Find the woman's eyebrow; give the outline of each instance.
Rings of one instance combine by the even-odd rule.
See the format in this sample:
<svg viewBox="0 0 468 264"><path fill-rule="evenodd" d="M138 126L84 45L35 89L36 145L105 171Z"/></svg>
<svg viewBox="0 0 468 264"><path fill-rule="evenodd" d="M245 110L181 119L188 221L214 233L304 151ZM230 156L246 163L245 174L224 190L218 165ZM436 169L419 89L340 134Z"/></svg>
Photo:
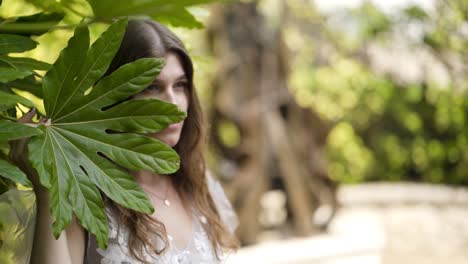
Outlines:
<svg viewBox="0 0 468 264"><path fill-rule="evenodd" d="M180 76L176 78L176 80L187 79L186 75L184 74L180 75Z"/></svg>
<svg viewBox="0 0 468 264"><path fill-rule="evenodd" d="M175 79L175 81L186 80L187 80L187 78L185 74L183 74L181 75ZM152 82L155 84L161 84L165 83L165 81L157 78L158 79L156 79Z"/></svg>

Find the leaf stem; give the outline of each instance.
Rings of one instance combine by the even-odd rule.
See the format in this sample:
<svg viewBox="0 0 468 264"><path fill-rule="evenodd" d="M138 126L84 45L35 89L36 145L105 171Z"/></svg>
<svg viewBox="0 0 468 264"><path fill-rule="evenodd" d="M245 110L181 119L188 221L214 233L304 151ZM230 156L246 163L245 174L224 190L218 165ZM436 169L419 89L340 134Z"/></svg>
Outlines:
<svg viewBox="0 0 468 264"><path fill-rule="evenodd" d="M33 75L41 79L43 79L43 76L35 71L33 71Z"/></svg>
<svg viewBox="0 0 468 264"><path fill-rule="evenodd" d="M78 26L80 24L76 24L62 25L56 26L56 22L36 22L32 23L0 23L0 33L41 33L54 30L61 29L72 29ZM85 26L93 23L96 21L93 18L88 21L84 22Z"/></svg>
<svg viewBox="0 0 468 264"><path fill-rule="evenodd" d="M16 118L6 115L0 113L0 119L10 120L11 121L15 121L16 123L17 119Z"/></svg>

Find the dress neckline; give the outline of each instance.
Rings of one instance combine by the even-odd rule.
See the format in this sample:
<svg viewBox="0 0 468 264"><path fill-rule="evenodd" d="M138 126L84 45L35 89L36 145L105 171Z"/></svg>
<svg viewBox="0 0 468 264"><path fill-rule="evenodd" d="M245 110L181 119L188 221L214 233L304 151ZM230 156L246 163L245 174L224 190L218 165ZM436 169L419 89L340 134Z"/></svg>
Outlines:
<svg viewBox="0 0 468 264"><path fill-rule="evenodd" d="M175 250L177 252L183 252L189 249L190 245L192 244L195 231L196 227L195 219L196 219L195 211L193 207L194 206L192 206L190 218L191 218L191 229L190 236L184 244L186 245L181 248L180 248L175 244L171 235L169 234L167 234L168 236L170 247L171 248Z"/></svg>

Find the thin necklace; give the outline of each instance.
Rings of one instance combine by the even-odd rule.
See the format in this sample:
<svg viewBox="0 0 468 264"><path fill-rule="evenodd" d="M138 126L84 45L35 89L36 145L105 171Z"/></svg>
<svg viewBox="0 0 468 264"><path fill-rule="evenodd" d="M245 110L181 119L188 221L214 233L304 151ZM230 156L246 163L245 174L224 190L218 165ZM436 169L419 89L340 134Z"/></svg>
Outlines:
<svg viewBox="0 0 468 264"><path fill-rule="evenodd" d="M166 190L165 193L164 198L161 197L152 192L147 189L142 187L146 192L155 197L163 201L165 205L169 207L170 206L170 202L167 195L168 193L168 186L166 186ZM168 185L167 182L166 185Z"/></svg>

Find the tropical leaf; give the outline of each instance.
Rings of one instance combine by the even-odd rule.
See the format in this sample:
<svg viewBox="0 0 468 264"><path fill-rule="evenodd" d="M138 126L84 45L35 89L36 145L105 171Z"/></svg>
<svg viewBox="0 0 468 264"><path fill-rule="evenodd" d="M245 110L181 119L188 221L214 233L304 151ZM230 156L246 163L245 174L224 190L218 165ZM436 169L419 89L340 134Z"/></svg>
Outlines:
<svg viewBox="0 0 468 264"><path fill-rule="evenodd" d="M14 21L16 22L14 23L45 23L56 24L62 20L64 16L64 12L39 12L41 13L33 14L33 15L17 17Z"/></svg>
<svg viewBox="0 0 468 264"><path fill-rule="evenodd" d="M75 31L74 36L70 39L66 48L62 50L59 57L50 70L48 71L43 80L43 84L44 104L46 112L49 117L54 117L56 105L60 103L59 98L62 100L64 99L63 95L72 84L74 79L82 67L85 60L89 44L89 32L87 27L83 26L79 26Z"/></svg>
<svg viewBox="0 0 468 264"><path fill-rule="evenodd" d="M54 236L58 238L62 230L70 223L72 216L72 207L80 221L81 225L92 233L97 235L97 241L101 247L105 247L108 234L107 223L105 213L103 209L103 202L97 189L90 181L84 170L80 166L76 166L79 159L71 145L64 141L63 137L58 134L52 128L45 132L50 139L53 154L50 158L53 160L51 169L52 174L51 182L52 212L56 220L53 225Z"/></svg>
<svg viewBox="0 0 468 264"><path fill-rule="evenodd" d="M45 124L39 126L43 134L32 137L28 146L30 162L38 172L41 184L50 189L52 201L52 213L55 219L53 226L54 235L58 237L60 232L70 223L73 211L85 229L96 235L97 241L100 247L106 247L108 237L107 222L100 191L117 203L140 212L152 213L154 209L147 196L126 170L148 170L163 174L174 173L179 167L179 157L173 149L158 140L138 134L156 132L175 122L183 120L187 116L174 105L154 99L136 100L128 100L132 96L147 88L161 70L164 64L163 60L152 58L144 58L123 66L106 77L102 78L118 48L127 24L126 20L120 20L110 26L88 50L89 38L87 27L79 27L52 67L45 76L43 82L44 103L48 120Z"/></svg>
<svg viewBox="0 0 468 264"><path fill-rule="evenodd" d="M35 199L35 195L33 191L27 191L15 189L11 189L0 196L0 216L0 240L2 245L0 249L0 259L2 264L6 264L29 263L32 245L32 241L34 237L34 229L36 221Z"/></svg>
<svg viewBox="0 0 468 264"><path fill-rule="evenodd" d="M194 18L185 8L190 6L210 3L211 2L221 2L214 0L180 0L176 1L172 0L123 0L116 2L112 0L88 0L93 10L94 15L97 19L106 21L115 17L133 15L148 15L156 19L161 18L161 22L177 26L182 26L191 28L196 27L200 27L201 23ZM109 9L109 5L114 8Z"/></svg>
<svg viewBox="0 0 468 264"><path fill-rule="evenodd" d="M11 67L0 67L0 82L2 83L6 83L15 80L24 78L31 75L32 73L31 71L27 70L20 69L16 69Z"/></svg>
<svg viewBox="0 0 468 264"><path fill-rule="evenodd" d="M5 63L15 69L22 70L28 70L32 72L34 70L38 70L47 71L50 67L51 65L47 63L35 60L36 59L29 58L17 57L13 57L2 55L0 55L0 61Z"/></svg>
<svg viewBox="0 0 468 264"><path fill-rule="evenodd" d="M153 19L158 21L162 23L168 24L175 27L196 28L203 28L203 24L194 17L188 10L184 8L179 8L181 9L172 10L175 12L168 13L167 12L154 14L152 17ZM173 15L174 13L178 15L175 16Z"/></svg>
<svg viewBox="0 0 468 264"><path fill-rule="evenodd" d="M0 120L0 141L13 140L36 135L41 134L41 131L35 127L33 127L23 124L17 123L7 120Z"/></svg>
<svg viewBox="0 0 468 264"><path fill-rule="evenodd" d="M72 86L72 89L65 90L65 92L70 92L70 94L63 94L68 99L63 102L61 106L57 111L57 115L60 115L60 112L69 105L73 105L76 101L85 98L81 95L85 92L85 90L98 81L107 69L116 51L120 45L120 35L115 32L124 32L126 25L126 20L120 20L110 26L109 30L103 33L101 37L93 44L89 51L81 71L76 79L73 83L67 84ZM56 116L55 113L48 113L51 117ZM73 107L69 108L73 110Z"/></svg>
<svg viewBox="0 0 468 264"><path fill-rule="evenodd" d="M42 84L35 79L34 76L29 76L22 79L18 79L10 82L6 84L7 87L14 88L21 90L26 91L33 94L38 97L41 98L43 97L42 88Z"/></svg>
<svg viewBox="0 0 468 264"><path fill-rule="evenodd" d="M27 37L15 35L7 34L0 34L0 54L15 53L17 53L27 51L33 49L37 46L37 42L36 42L31 39Z"/></svg>
<svg viewBox="0 0 468 264"><path fill-rule="evenodd" d="M10 180L14 182L18 182L27 187L32 187L31 183L25 174L17 167L6 161L2 159L0 159L0 176L1 176Z"/></svg>
<svg viewBox="0 0 468 264"><path fill-rule="evenodd" d="M34 106L32 102L25 98L21 96L13 94L0 91L0 111L1 111L12 108L12 107L16 106L17 103L20 103L26 106L30 107Z"/></svg>
<svg viewBox="0 0 468 264"><path fill-rule="evenodd" d="M41 8L43 10L50 12L59 12L63 11L63 7L61 3L59 1L53 0L25 0L25 1L34 5L37 7Z"/></svg>
<svg viewBox="0 0 468 264"><path fill-rule="evenodd" d="M34 74L34 70L48 70L50 66L49 64L35 60L30 58L12 57L0 55L0 82L5 83L20 79L22 79L26 77Z"/></svg>
<svg viewBox="0 0 468 264"><path fill-rule="evenodd" d="M41 35L47 32L56 26L64 17L64 13L55 12L53 13L46 13L43 12L28 16L14 17L10 17L2 23L0 25L0 32L3 33L14 34L18 34L24 36L37 35Z"/></svg>

